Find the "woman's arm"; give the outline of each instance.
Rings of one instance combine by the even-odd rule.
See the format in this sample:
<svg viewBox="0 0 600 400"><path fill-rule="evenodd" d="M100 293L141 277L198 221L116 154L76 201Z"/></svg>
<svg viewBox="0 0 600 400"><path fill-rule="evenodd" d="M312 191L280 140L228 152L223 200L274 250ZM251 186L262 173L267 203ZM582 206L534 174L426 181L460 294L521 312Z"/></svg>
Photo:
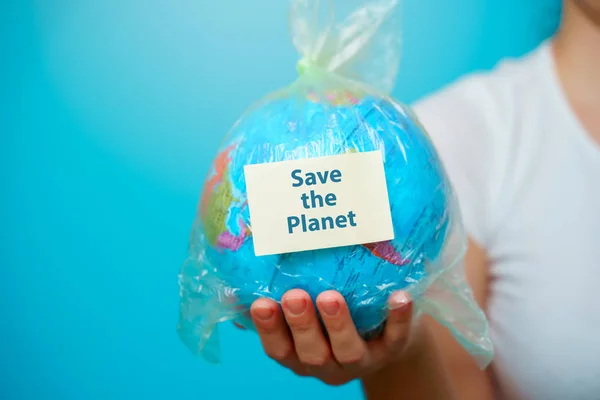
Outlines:
<svg viewBox="0 0 600 400"><path fill-rule="evenodd" d="M425 400L433 399L448 400L456 399L465 400L484 400L493 399L493 393L487 372L480 370L469 355L454 339L446 328L429 318L424 318L420 327L414 332L416 339L402 359L386 367L362 380L364 391L368 400L416 399ZM475 297L480 306L485 310L488 284L488 263L484 251L471 240L465 259L466 274Z"/></svg>
<svg viewBox="0 0 600 400"><path fill-rule="evenodd" d="M457 393L451 380L451 376L447 373L441 358L441 352L435 348L436 344L428 328L419 333L418 339L419 343L414 343L404 356L396 362L388 365L376 373L362 379L362 384L367 400L387 400L408 399L431 400L455 400L462 399Z"/></svg>

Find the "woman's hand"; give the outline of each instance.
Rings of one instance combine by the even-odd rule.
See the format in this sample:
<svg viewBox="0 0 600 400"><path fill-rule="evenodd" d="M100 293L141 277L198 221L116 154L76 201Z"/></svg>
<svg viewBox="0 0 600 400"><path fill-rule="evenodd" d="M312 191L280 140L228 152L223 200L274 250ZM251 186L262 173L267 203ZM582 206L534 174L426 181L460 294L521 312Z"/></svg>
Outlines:
<svg viewBox="0 0 600 400"><path fill-rule="evenodd" d="M317 297L316 303L329 338L323 332L310 296L304 291L295 289L288 292L282 297L281 307L275 302L265 298L255 301L251 308L251 315L266 354L270 357L299 375L315 377L330 385L341 385L357 378L361 378L373 373L399 358L407 346L411 332L412 302L409 296L402 292L396 292L389 298L389 314L382 336L372 341L366 342L360 338L350 316L349 309L340 293L333 291L324 292Z"/></svg>

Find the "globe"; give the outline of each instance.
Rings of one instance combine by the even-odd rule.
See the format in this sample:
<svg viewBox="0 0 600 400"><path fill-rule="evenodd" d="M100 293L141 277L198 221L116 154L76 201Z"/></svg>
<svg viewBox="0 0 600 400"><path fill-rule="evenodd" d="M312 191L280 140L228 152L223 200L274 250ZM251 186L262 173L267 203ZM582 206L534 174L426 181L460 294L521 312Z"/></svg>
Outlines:
<svg viewBox="0 0 600 400"><path fill-rule="evenodd" d="M221 305L220 315L213 316L215 320L235 319L249 326L248 311L253 301L260 297L266 297L279 301L284 293L294 288L306 290L314 300L323 291L336 290L344 296L359 333L366 338L377 334L385 322L387 298L394 291L402 289L424 290L421 284L442 252L450 230L452 212L451 189L442 164L427 134L409 108L385 96L352 87L326 87L304 84L270 96L253 106L237 122L224 141L215 159L203 189L197 221L192 234L189 260L182 275L189 285L211 281L214 301ZM244 165L374 150L382 151L395 238L391 241L256 257L254 253L251 221L248 209ZM188 296L208 296L205 290L188 290Z"/></svg>

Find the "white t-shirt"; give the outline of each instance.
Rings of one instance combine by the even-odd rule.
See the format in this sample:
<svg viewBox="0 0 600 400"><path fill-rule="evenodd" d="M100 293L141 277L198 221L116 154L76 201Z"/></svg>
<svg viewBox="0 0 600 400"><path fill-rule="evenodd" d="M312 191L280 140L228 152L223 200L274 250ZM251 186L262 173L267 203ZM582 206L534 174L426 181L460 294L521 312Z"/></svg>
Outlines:
<svg viewBox="0 0 600 400"><path fill-rule="evenodd" d="M415 105L415 112L431 136L441 155L458 195L466 228L473 239L486 250L491 260L488 312L496 355L492 368L499 384L499 398L547 400L600 400L600 148L576 118L565 98L555 72L550 43L546 42L522 59L505 60L491 72L470 75Z"/></svg>

